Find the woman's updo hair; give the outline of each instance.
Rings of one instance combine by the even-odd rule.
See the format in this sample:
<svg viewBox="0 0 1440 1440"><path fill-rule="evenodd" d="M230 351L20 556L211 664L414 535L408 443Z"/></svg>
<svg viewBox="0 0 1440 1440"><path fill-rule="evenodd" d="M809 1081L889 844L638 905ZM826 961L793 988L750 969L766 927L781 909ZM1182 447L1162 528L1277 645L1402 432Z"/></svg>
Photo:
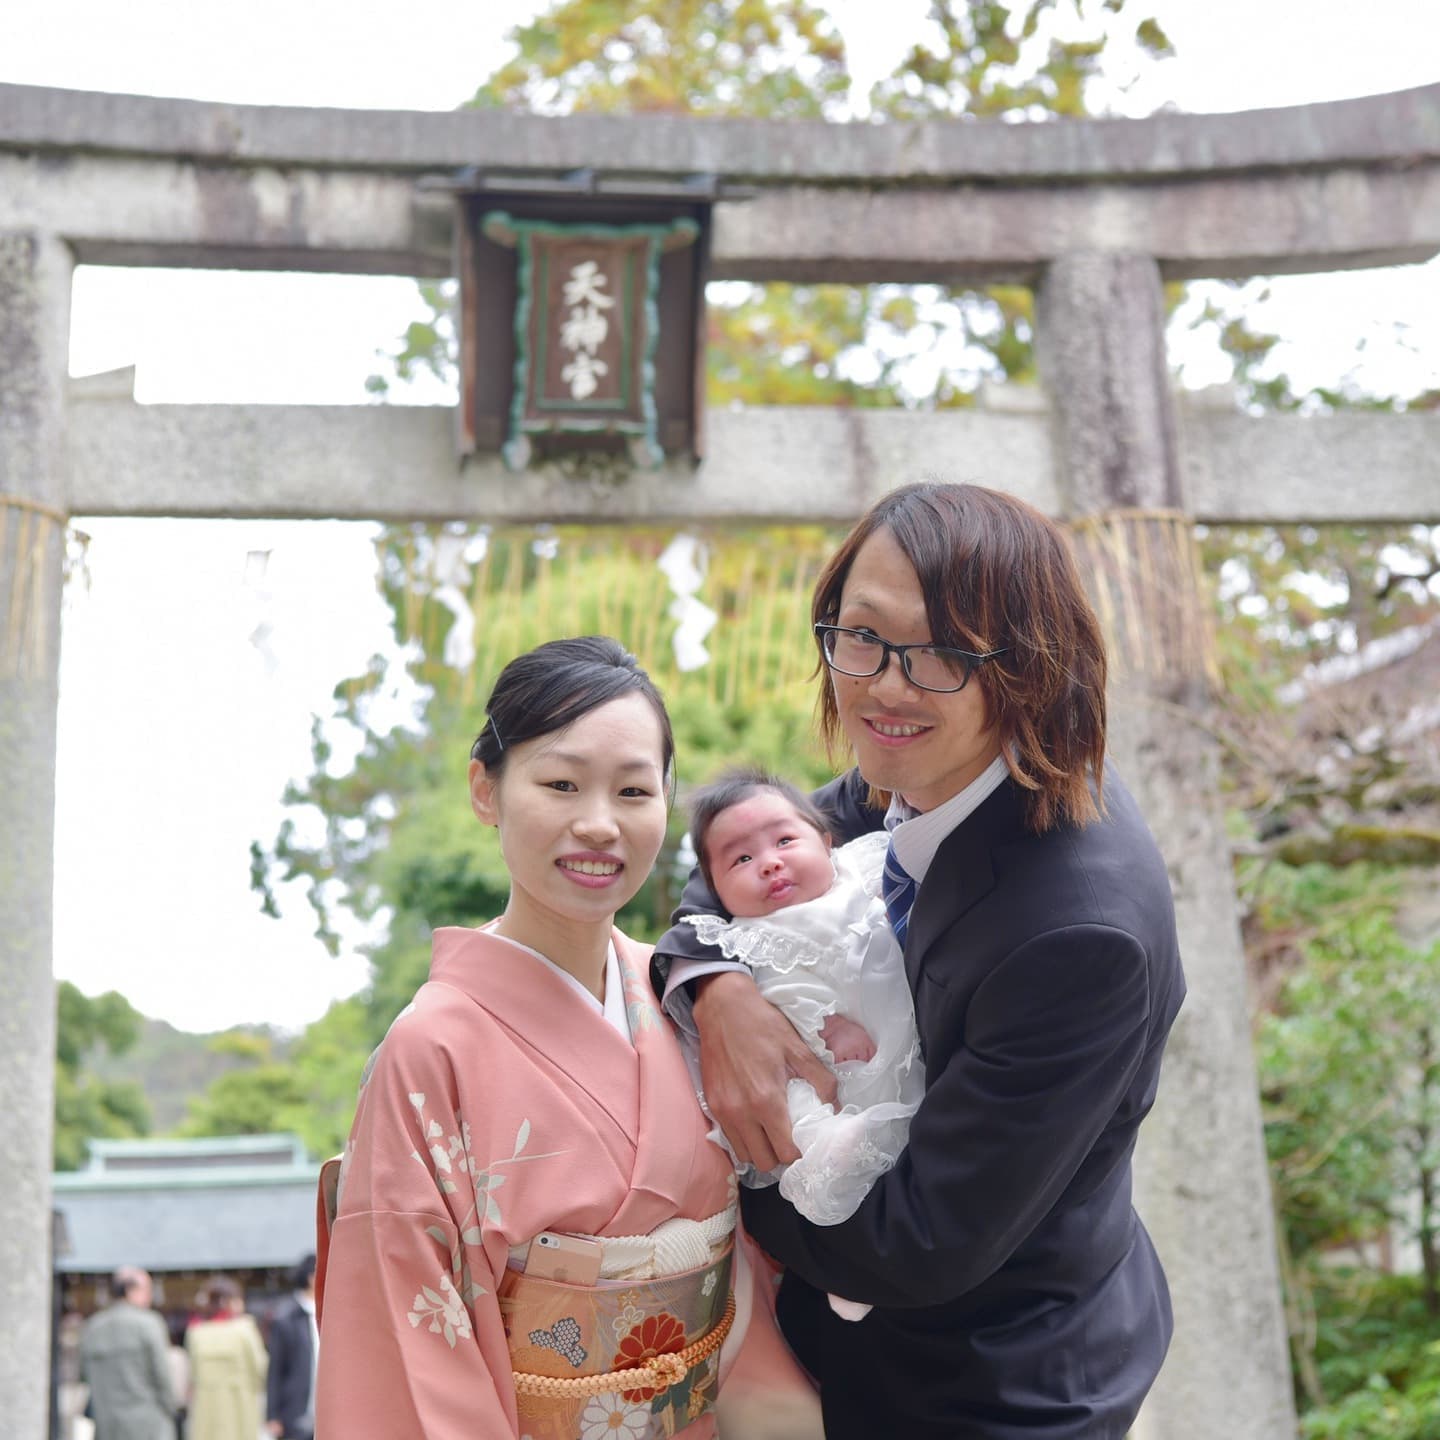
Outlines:
<svg viewBox="0 0 1440 1440"><path fill-rule="evenodd" d="M486 706L487 721L471 747L471 758L481 762L489 775L499 779L511 747L557 732L591 711L633 692L643 695L655 711L661 727L663 771L667 784L673 782L674 742L670 720L662 697L635 657L613 638L598 635L550 641L510 661L499 674Z"/></svg>
<svg viewBox="0 0 1440 1440"><path fill-rule="evenodd" d="M238 1303L243 1302L243 1290L239 1283L230 1276L213 1276L208 1283L205 1292L205 1308L210 1318L214 1319L225 1318Z"/></svg>

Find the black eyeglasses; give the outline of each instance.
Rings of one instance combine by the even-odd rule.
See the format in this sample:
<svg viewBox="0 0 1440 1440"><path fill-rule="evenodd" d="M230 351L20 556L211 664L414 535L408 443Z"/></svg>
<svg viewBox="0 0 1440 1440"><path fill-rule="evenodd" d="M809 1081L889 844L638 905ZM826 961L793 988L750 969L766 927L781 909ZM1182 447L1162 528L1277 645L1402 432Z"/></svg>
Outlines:
<svg viewBox="0 0 1440 1440"><path fill-rule="evenodd" d="M1008 646L979 655L956 648L922 644L893 644L870 632L817 623L814 627L826 663L832 670L854 677L871 677L884 670L892 653L900 659L905 677L917 688L938 693L951 693L963 690L974 672L985 662L1007 652Z"/></svg>

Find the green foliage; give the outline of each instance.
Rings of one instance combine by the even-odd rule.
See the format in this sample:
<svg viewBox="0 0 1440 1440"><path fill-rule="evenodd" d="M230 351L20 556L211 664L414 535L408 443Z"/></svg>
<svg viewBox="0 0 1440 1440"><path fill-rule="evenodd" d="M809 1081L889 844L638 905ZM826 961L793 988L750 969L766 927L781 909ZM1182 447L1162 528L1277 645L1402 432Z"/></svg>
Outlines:
<svg viewBox="0 0 1440 1440"><path fill-rule="evenodd" d="M58 1171L77 1170L87 1162L89 1141L98 1138L129 1138L149 1132L149 1110L139 1086L132 1083L107 1084L83 1077L60 1066L55 1077L55 1130L53 1146L54 1168Z"/></svg>
<svg viewBox="0 0 1440 1440"><path fill-rule="evenodd" d="M339 1153L350 1130L362 1069L370 1051L367 1009L362 996L334 1002L321 1019L310 1025L295 1043L291 1054L306 1102L302 1113L289 1115L284 1128L301 1135L313 1155L326 1156Z"/></svg>
<svg viewBox="0 0 1440 1440"><path fill-rule="evenodd" d="M455 370L454 357L458 343L453 312L457 289L453 281L418 281L418 293L428 318L410 323L397 349L381 353L397 380L407 384L425 374L445 384L452 378ZM392 381L386 374L376 373L366 378L367 393L383 400L389 393Z"/></svg>
<svg viewBox="0 0 1440 1440"><path fill-rule="evenodd" d="M1268 704L1279 686L1295 678L1304 666L1354 651L1366 642L1428 620L1437 613L1437 595L1428 587L1440 574L1440 531L1427 525L1317 526L1205 527L1200 538L1206 571L1215 576L1220 623L1217 627L1229 694Z"/></svg>
<svg viewBox="0 0 1440 1440"><path fill-rule="evenodd" d="M873 294L863 288L837 285L728 285L712 288L707 309L707 381L709 402L784 405L841 404L862 407L893 406L904 402L899 378L903 363L899 355L878 356L878 372L862 381L849 372L873 357L867 342L876 320L893 328L893 323L875 315Z"/></svg>
<svg viewBox="0 0 1440 1440"><path fill-rule="evenodd" d="M1102 72L1104 55L1125 0L1106 5L1101 15L1087 14L1082 1L1036 0L1014 7L986 0L933 0L928 17L934 38L917 41L893 74L873 87L870 98L873 112L898 121L947 116L1024 118L1075 117L1091 113L1090 88ZM1143 19L1134 32L1147 53L1158 60L1173 52L1156 21Z"/></svg>
<svg viewBox="0 0 1440 1440"><path fill-rule="evenodd" d="M1216 575L1228 749L1225 775L1232 794L1247 955L1258 1008L1256 1046L1295 1370L1308 1436L1408 1436L1435 1433L1434 1355L1392 1309L1377 1307L1366 1317L1366 1338L1345 1339L1331 1272L1336 1256L1352 1252L1374 1265L1393 1238L1418 1242L1424 1274L1410 1287L1425 1305L1440 1307L1435 1234L1439 1099L1431 1024L1440 996L1440 947L1404 944L1397 924L1407 895L1426 886L1433 870L1407 870L1397 857L1417 856L1415 824L1437 793L1410 751L1387 733L1383 708L1355 697L1353 731L1342 699L1313 696L1297 707L1277 699L1308 665L1348 655L1367 642L1434 618L1440 538L1425 527L1291 527L1209 530L1201 538L1209 570ZM1392 708L1401 717L1407 709L1402 692ZM1332 863L1297 863L1309 855Z"/></svg>
<svg viewBox="0 0 1440 1440"><path fill-rule="evenodd" d="M1034 293L1019 285L952 291L940 286L799 286L775 283L747 287L727 286L711 297L707 361L711 403L953 407L971 405L982 381L1035 382ZM966 117L994 119L1073 117L1092 113L1091 81L1098 76L1123 0L1098 17L1087 16L1082 3L1036 0L1022 6L937 0L930 8L927 38L917 41L892 74L872 88L868 107L877 120L900 122ZM1154 58L1166 52L1158 25L1142 22Z"/></svg>
<svg viewBox="0 0 1440 1440"><path fill-rule="evenodd" d="M1437 402L1433 392L1412 397L1395 394L1377 394L1363 389L1348 377L1331 386L1316 386L1301 392L1275 361L1282 336L1258 327L1251 317L1252 308L1270 297L1268 281L1240 280L1226 282L1207 282L1200 288L1204 299L1185 327L1194 335L1209 335L1219 351L1231 361L1230 383L1241 406L1253 412L1324 414L1343 409L1389 412L1413 408L1431 408ZM1365 346L1363 340L1357 343L1357 351Z"/></svg>
<svg viewBox="0 0 1440 1440"><path fill-rule="evenodd" d="M68 980L57 985L57 1021L54 1130L54 1165L57 1170L76 1170L86 1162L90 1138L125 1138L147 1134L151 1117L142 1091L133 1081L108 1081L85 1072L90 1058L101 1051L120 1056L135 1045L142 1018L119 993L113 991L89 998Z"/></svg>
<svg viewBox="0 0 1440 1440"><path fill-rule="evenodd" d="M1335 1399L1310 1405L1300 1416L1303 1440L1430 1440L1440 1432L1440 1346L1434 1316L1427 1307L1421 1285L1413 1277L1377 1276L1373 1273L1332 1271L1319 1278L1315 1291L1317 1322L1317 1374L1321 1392Z"/></svg>
<svg viewBox="0 0 1440 1440"><path fill-rule="evenodd" d="M1173 46L1160 25L1154 18L1146 18L1138 24L1135 31L1136 40L1146 52L1157 58L1167 58L1173 56L1175 52Z"/></svg>
<svg viewBox="0 0 1440 1440"><path fill-rule="evenodd" d="M843 41L822 7L805 0L558 0L544 15L510 33L517 53L479 88L473 104L563 114L581 111L620 113L762 114L779 118L817 118L837 112L849 91Z"/></svg>
<svg viewBox="0 0 1440 1440"><path fill-rule="evenodd" d="M91 1053L86 1062L86 1073L106 1082L134 1084L144 1096L151 1115L150 1134L170 1134L183 1121L190 1098L204 1092L221 1074L249 1062L243 1051L238 1056L229 1044L216 1045L217 1035L186 1032L154 1018L143 1018L135 1044L118 1055L102 1049ZM283 1048L284 1040L271 1036L277 1050ZM252 1031L257 1027L237 1027Z"/></svg>
<svg viewBox="0 0 1440 1440"><path fill-rule="evenodd" d="M1415 1036L1406 1032L1405 1018L1421 1019L1424 1012L1396 1008L1400 997L1422 976L1440 989L1440 974L1433 975L1394 939L1393 892L1387 897L1369 872L1314 866L1293 871L1276 867L1257 901L1268 927L1305 926L1300 948L1305 962L1284 987L1278 1012L1262 1018L1257 1043L1271 1169L1291 1253L1299 1262L1328 1246L1368 1239L1386 1227L1402 1187L1416 1177L1400 1165L1399 1140L1408 1118L1402 1107L1406 1066Z"/></svg>
<svg viewBox="0 0 1440 1440"><path fill-rule="evenodd" d="M282 1048L268 1032L227 1032L210 1042L218 1052L243 1056L245 1063L220 1075L202 1096L190 1102L188 1115L177 1134L203 1136L289 1132L299 1135L312 1155L325 1156L339 1152L350 1127L361 1070L370 1047L364 1002L354 998L335 1002L322 1018L310 1025L293 1044Z"/></svg>
<svg viewBox="0 0 1440 1440"><path fill-rule="evenodd" d="M123 1053L135 1044L142 1018L122 995L112 991L93 997L87 996L69 981L61 981L57 987L57 1062L72 1070L78 1070L87 1055L99 1046L115 1054Z"/></svg>
<svg viewBox="0 0 1440 1440"><path fill-rule="evenodd" d="M1222 727L1229 745L1224 777L1234 802L1248 817L1244 843L1291 867L1315 862L1432 867L1440 856L1440 779L1433 753L1405 716L1426 701L1425 656L1337 685L1317 684L1312 667L1335 663L1350 668L1371 642L1421 636L1440 614L1440 532L1427 526L1297 527L1204 528L1201 542L1207 568L1216 578L1217 642L1225 695Z"/></svg>
<svg viewBox="0 0 1440 1440"><path fill-rule="evenodd" d="M204 1136L260 1134L289 1128L278 1119L286 1110L303 1106L304 1099L292 1067L267 1059L259 1063L227 1072L214 1082L203 1096L191 1101L188 1117L177 1132L184 1136Z"/></svg>
<svg viewBox="0 0 1440 1440"><path fill-rule="evenodd" d="M1241 867L1242 890L1248 900L1247 943L1252 955L1274 953L1277 940L1294 958L1275 1004L1258 1019L1256 1042L1266 1143L1276 1204L1294 1360L1302 1397L1336 1429L1309 1428L1305 1434L1411 1435L1404 1417L1435 1400L1435 1392L1405 1394L1410 1370L1429 1363L1386 1311L1377 1310L1365 1342L1320 1322L1332 1296L1334 1256L1347 1252L1372 1265L1396 1237L1418 1242L1424 1272L1414 1287L1432 1318L1440 1313L1440 1256L1436 1256L1437 1174L1440 1170L1440 1072L1434 1025L1440 998L1440 943L1422 949L1403 944L1394 921L1404 890L1395 872L1370 866L1286 866L1247 861ZM1390 1347L1382 1376L1366 1346Z"/></svg>

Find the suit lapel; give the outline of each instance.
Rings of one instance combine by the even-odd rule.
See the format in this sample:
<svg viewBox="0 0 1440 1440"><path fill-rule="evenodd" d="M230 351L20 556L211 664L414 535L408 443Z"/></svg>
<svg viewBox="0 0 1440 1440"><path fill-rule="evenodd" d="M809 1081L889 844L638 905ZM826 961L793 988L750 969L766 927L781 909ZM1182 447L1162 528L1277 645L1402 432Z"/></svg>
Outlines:
<svg viewBox="0 0 1440 1440"><path fill-rule="evenodd" d="M1022 831L1018 799L1013 781L1007 780L942 841L920 887L910 918L905 948L906 975L913 994L925 955L949 928L992 890L995 883L993 852L998 842Z"/></svg>

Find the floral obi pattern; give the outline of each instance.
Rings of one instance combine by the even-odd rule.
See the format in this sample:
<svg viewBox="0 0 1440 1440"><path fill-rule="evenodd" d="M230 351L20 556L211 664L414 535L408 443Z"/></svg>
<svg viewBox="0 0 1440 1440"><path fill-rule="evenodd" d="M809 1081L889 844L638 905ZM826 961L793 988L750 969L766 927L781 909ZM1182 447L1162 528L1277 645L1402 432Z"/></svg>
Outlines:
<svg viewBox="0 0 1440 1440"><path fill-rule="evenodd" d="M671 1276L636 1281L603 1279L590 1286L570 1284L508 1268L497 1296L515 1371L527 1380L516 1384L520 1432L531 1440L654 1440L677 1435L713 1408L720 1362L718 1345L686 1368L673 1363L671 1381L657 1389L653 1379L629 1389L620 1382L596 1392L559 1395L528 1393L533 1376L571 1380L646 1366L654 1357L675 1354L703 1339L723 1321L731 1288L732 1244L721 1257L699 1268Z"/></svg>

